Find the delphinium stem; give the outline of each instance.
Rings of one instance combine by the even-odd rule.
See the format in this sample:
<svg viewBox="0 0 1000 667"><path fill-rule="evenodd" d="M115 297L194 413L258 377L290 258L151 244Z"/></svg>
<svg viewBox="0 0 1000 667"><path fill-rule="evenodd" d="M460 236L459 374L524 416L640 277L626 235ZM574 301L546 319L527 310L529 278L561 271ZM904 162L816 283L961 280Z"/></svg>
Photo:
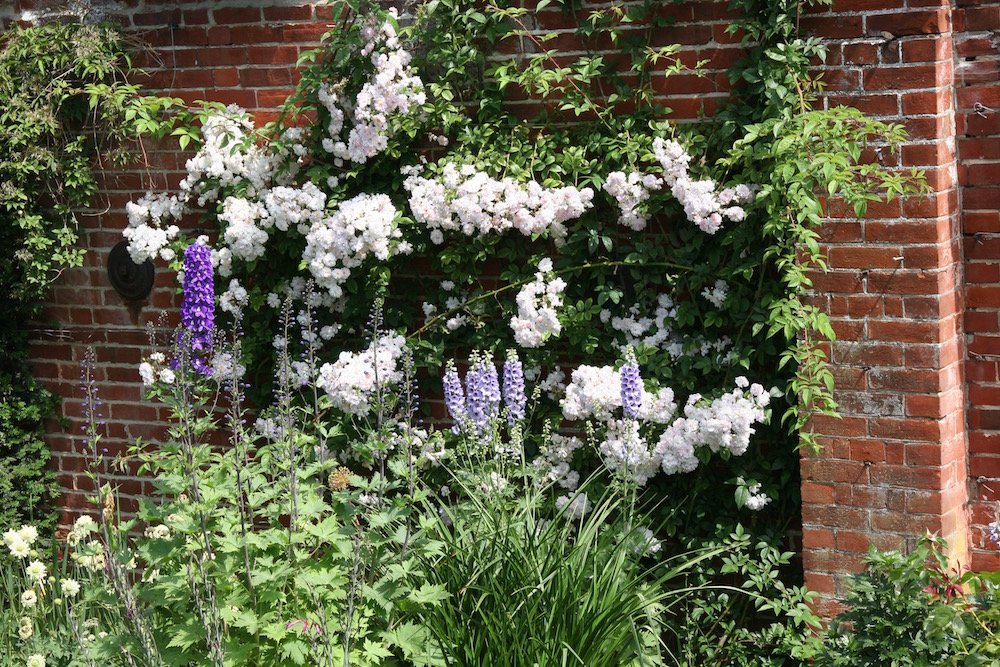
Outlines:
<svg viewBox="0 0 1000 667"><path fill-rule="evenodd" d="M86 662L91 667L97 667L96 663L93 660L80 631L78 622L73 613L72 605L70 604L67 609L67 613L74 636Z"/></svg>
<svg viewBox="0 0 1000 667"><path fill-rule="evenodd" d="M314 282L310 280L306 284L304 309L301 315L306 319L302 324L303 338L306 342L305 359L309 374L309 381L308 385L311 392L312 408L313 430L317 438L317 456L320 466L321 475L325 475L327 467L327 450L325 433L320 426L319 389L316 379L318 361L317 356L318 349L315 317L313 311L313 301L316 295Z"/></svg>
<svg viewBox="0 0 1000 667"><path fill-rule="evenodd" d="M281 436L287 446L285 456L286 476L289 495L288 549L287 551L289 559L293 559L293 533L297 530L298 516L297 477L295 446L295 427L292 400L292 371L289 347L289 337L292 328L291 321L292 301L290 296L286 301L282 313L282 344L278 358L278 411L282 426Z"/></svg>
<svg viewBox="0 0 1000 667"><path fill-rule="evenodd" d="M247 488L245 487L244 470L248 455L248 438L244 425L246 412L243 408L243 388L239 370L241 318L237 315L233 330L230 376L227 380L230 405L229 412L229 422L235 459L238 509L240 513L240 529L246 579L251 599L256 602L248 542L248 525L253 523L247 503Z"/></svg>
<svg viewBox="0 0 1000 667"><path fill-rule="evenodd" d="M95 375L96 367L96 355L93 348L88 348L85 355L82 373L84 400L83 408L86 421L84 429L88 437L87 442L93 450L94 477L97 504L101 509L99 523L104 541L103 551L105 568L115 594L124 604L126 609L125 622L145 653L146 663L152 667L162 667L164 663L156 645L155 640L138 609L138 604L128 578L122 570L122 565L117 553L111 549L117 542L112 539L112 532L109 526L113 517L113 513L103 511L109 506L105 497L100 475L100 468L102 457L97 445L100 437L99 432L104 425L100 411L101 402L98 395Z"/></svg>

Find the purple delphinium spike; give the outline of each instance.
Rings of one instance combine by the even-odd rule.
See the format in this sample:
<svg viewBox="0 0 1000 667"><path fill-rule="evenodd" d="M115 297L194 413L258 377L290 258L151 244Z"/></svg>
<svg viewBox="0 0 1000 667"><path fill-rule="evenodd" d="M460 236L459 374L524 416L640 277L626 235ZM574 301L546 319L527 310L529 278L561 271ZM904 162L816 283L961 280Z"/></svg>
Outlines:
<svg viewBox="0 0 1000 667"><path fill-rule="evenodd" d="M445 401L449 414L455 422L452 430L456 433L460 433L463 424L468 420L465 395L462 384L453 361L449 360L447 364L443 382Z"/></svg>
<svg viewBox="0 0 1000 667"><path fill-rule="evenodd" d="M491 355L484 355L481 359L483 385L482 383L485 413L488 420L492 420L498 418L502 398L501 393L497 369L492 359Z"/></svg>
<svg viewBox="0 0 1000 667"><path fill-rule="evenodd" d="M508 423L512 425L525 418L527 399L525 393L523 366L515 350L509 350L503 369L503 387L504 399L507 410Z"/></svg>
<svg viewBox="0 0 1000 667"><path fill-rule="evenodd" d="M489 431L499 414L499 408L501 401L501 395L496 367L490 356L475 352L471 358L471 367L466 376L467 404L468 415L480 435Z"/></svg>
<svg viewBox="0 0 1000 667"><path fill-rule="evenodd" d="M486 413L483 395L483 384L482 369L479 363L478 353L473 353L471 360L471 366L466 374L465 380L466 386L466 406L468 417L479 431L486 418Z"/></svg>
<svg viewBox="0 0 1000 667"><path fill-rule="evenodd" d="M621 368L621 395L624 417L632 419L638 418L641 405L643 386L638 365L633 350L630 346L626 352L625 364Z"/></svg>
<svg viewBox="0 0 1000 667"><path fill-rule="evenodd" d="M211 252L207 246L200 243L193 243L184 252L184 274L183 297L181 309L181 320L184 330L180 335L182 344L189 345L192 364L197 371L203 374L210 374L210 368L204 358L196 353L211 350L211 336L214 325L214 306L215 298Z"/></svg>

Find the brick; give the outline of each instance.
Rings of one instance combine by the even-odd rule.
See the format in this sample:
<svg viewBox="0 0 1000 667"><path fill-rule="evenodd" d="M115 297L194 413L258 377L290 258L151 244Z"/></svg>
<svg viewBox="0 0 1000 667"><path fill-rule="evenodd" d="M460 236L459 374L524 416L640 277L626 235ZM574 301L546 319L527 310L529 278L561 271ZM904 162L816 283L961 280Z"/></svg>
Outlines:
<svg viewBox="0 0 1000 667"><path fill-rule="evenodd" d="M996 233L1000 232L1000 212L981 211L977 212L973 211L966 211L963 215L963 231L967 234L973 234L981 232L990 233ZM976 282L978 279L969 278Z"/></svg>
<svg viewBox="0 0 1000 667"><path fill-rule="evenodd" d="M810 573L807 585L809 590L816 593L834 593L834 576L820 573Z"/></svg>
<svg viewBox="0 0 1000 667"><path fill-rule="evenodd" d="M283 26L281 32L283 41L288 42L304 42L319 43L322 37L327 32L327 26L309 23L307 24L289 24ZM554 46L550 48L559 48Z"/></svg>
<svg viewBox="0 0 1000 667"><path fill-rule="evenodd" d="M866 485L857 485L853 487L852 500L852 504L857 507L874 508L887 508L889 492L885 487L874 487Z"/></svg>
<svg viewBox="0 0 1000 667"><path fill-rule="evenodd" d="M970 285L966 290L966 303L969 308L996 308L1000 303L1000 285L990 285L986 286L978 285Z"/></svg>
<svg viewBox="0 0 1000 667"><path fill-rule="evenodd" d="M802 502L807 503L832 504L834 501L834 490L832 484L804 481L801 486L801 494Z"/></svg>
<svg viewBox="0 0 1000 667"><path fill-rule="evenodd" d="M936 37L934 38L920 38L904 40L901 44L901 56L903 61L908 63L929 62L952 60L952 40L946 37Z"/></svg>
<svg viewBox="0 0 1000 667"><path fill-rule="evenodd" d="M282 106L290 94L291 90L278 89L280 90L259 90L256 94L256 103L261 108L272 108L276 109Z"/></svg>
<svg viewBox="0 0 1000 667"><path fill-rule="evenodd" d="M949 224L946 220L941 224L935 220L902 220L898 221L865 221L865 235L868 242L873 243L899 241L902 237L911 243L933 243L950 236Z"/></svg>
<svg viewBox="0 0 1000 667"><path fill-rule="evenodd" d="M894 258L900 254L900 248L869 246L839 246L831 249L829 254L830 268L895 268L900 263Z"/></svg>
<svg viewBox="0 0 1000 667"><path fill-rule="evenodd" d="M1000 80L1000 73L998 73L998 62L995 60L978 60L980 61L962 62L957 65L957 73L961 76L963 83L967 85L987 83L994 83Z"/></svg>
<svg viewBox="0 0 1000 667"><path fill-rule="evenodd" d="M232 32L229 26L215 26L208 29L207 34L207 43L211 45L228 45L233 43L233 37Z"/></svg>
<svg viewBox="0 0 1000 667"><path fill-rule="evenodd" d="M896 37L911 35L938 34L951 31L950 13L946 8L937 10L915 11L887 14L877 14L866 17L866 28L869 35L878 35L886 31Z"/></svg>
<svg viewBox="0 0 1000 667"><path fill-rule="evenodd" d="M865 569L862 554L850 554L828 550L808 550L803 552L803 566L810 570L832 572L859 572Z"/></svg>
<svg viewBox="0 0 1000 667"><path fill-rule="evenodd" d="M991 39L986 37L973 37L956 35L955 45L958 56L965 59L974 58L978 56L991 56L996 54L996 47Z"/></svg>
<svg viewBox="0 0 1000 667"><path fill-rule="evenodd" d="M253 67L240 70L239 75L240 82L243 86L250 87L273 87L277 86L289 88L292 84L293 80L293 73L291 69L286 67L268 68L259 68Z"/></svg>
<svg viewBox="0 0 1000 667"><path fill-rule="evenodd" d="M218 88L234 87L240 84L240 71L233 68L218 68L213 71L214 79L214 85Z"/></svg>
<svg viewBox="0 0 1000 667"><path fill-rule="evenodd" d="M939 113L944 110L950 108L951 102L949 93L942 91L919 91L921 92L904 93L901 97L901 105L902 113L907 115L924 114L934 114Z"/></svg>
<svg viewBox="0 0 1000 667"><path fill-rule="evenodd" d="M824 505L804 505L802 513L804 525L814 525L838 528L861 529L868 528L868 511L856 508Z"/></svg>
<svg viewBox="0 0 1000 667"><path fill-rule="evenodd" d="M211 100L227 105L236 104L246 109L252 109L257 107L257 100L255 92L250 90L234 89L212 90Z"/></svg>
<svg viewBox="0 0 1000 667"><path fill-rule="evenodd" d="M866 70L863 75L863 81L864 89L868 91L881 90L889 90L935 88L946 84L946 77L947 71L944 67L933 65L911 65L904 67L882 67L875 69Z"/></svg>
<svg viewBox="0 0 1000 667"><path fill-rule="evenodd" d="M834 531L827 529L809 527L803 529L803 544L806 549L820 549L833 548L835 544Z"/></svg>
<svg viewBox="0 0 1000 667"><path fill-rule="evenodd" d="M248 52L248 63L253 64L282 65L291 65L295 63L298 57L298 47L286 45L275 47L253 46L249 47Z"/></svg>
<svg viewBox="0 0 1000 667"><path fill-rule="evenodd" d="M170 31L171 45L175 44L179 46L202 46L208 44L208 37L207 30L203 27L182 27Z"/></svg>
<svg viewBox="0 0 1000 667"><path fill-rule="evenodd" d="M853 440L851 443L851 458L856 461L867 462L885 462L885 442L874 440Z"/></svg>
<svg viewBox="0 0 1000 667"><path fill-rule="evenodd" d="M263 10L264 21L299 21L313 19L313 6L308 6L266 7Z"/></svg>
<svg viewBox="0 0 1000 667"><path fill-rule="evenodd" d="M262 20L262 13L260 8L250 7L223 7L213 9L212 13L214 21L217 25L230 25L235 24L258 23Z"/></svg>
<svg viewBox="0 0 1000 667"><path fill-rule="evenodd" d="M861 16L839 15L837 16L804 16L800 23L801 29L806 33L820 35L828 39L836 39L856 37L863 35Z"/></svg>
<svg viewBox="0 0 1000 667"><path fill-rule="evenodd" d="M182 23L189 26L198 25L205 25L209 23L209 14L208 10L202 9L184 9Z"/></svg>
<svg viewBox="0 0 1000 667"><path fill-rule="evenodd" d="M944 524L941 518L933 515L924 515L914 516L907 513L873 510L871 519L873 530L882 531L899 535L920 536L926 531L939 532Z"/></svg>
<svg viewBox="0 0 1000 667"><path fill-rule="evenodd" d="M199 50L197 58L198 65L211 67L240 65L244 65L248 63L248 48L241 46L234 46L232 47L217 47Z"/></svg>
<svg viewBox="0 0 1000 667"><path fill-rule="evenodd" d="M933 394L929 395L915 394L909 394L905 396L906 414L913 417L941 418L962 408L960 392L953 391L945 394Z"/></svg>
<svg viewBox="0 0 1000 667"><path fill-rule="evenodd" d="M871 436L878 438L886 438L910 441L938 442L941 437L941 425L937 420L904 418L904 419L882 418L871 420L869 428Z"/></svg>
<svg viewBox="0 0 1000 667"><path fill-rule="evenodd" d="M879 49L877 44L868 42L845 44L843 48L844 60L844 64L865 65L872 65L876 63L878 59Z"/></svg>
<svg viewBox="0 0 1000 667"><path fill-rule="evenodd" d="M972 32L992 30L1000 30L1000 6L994 6L971 9L967 9L965 13L966 19L966 30Z"/></svg>
<svg viewBox="0 0 1000 667"><path fill-rule="evenodd" d="M802 475L803 479L821 482L841 482L862 483L867 481L868 468L860 462L835 460L810 459L802 461Z"/></svg>
<svg viewBox="0 0 1000 667"><path fill-rule="evenodd" d="M931 343L940 341L939 331L940 327L937 322L922 322L887 320L874 320L868 323L868 335L871 340L889 342L916 343Z"/></svg>
<svg viewBox="0 0 1000 667"><path fill-rule="evenodd" d="M903 465L878 464L873 462L870 467L869 473L872 484L878 485L883 484L902 488L935 489L941 487L942 473L941 469L932 467L924 468L915 468Z"/></svg>
<svg viewBox="0 0 1000 667"><path fill-rule="evenodd" d="M857 318L865 318L880 317L886 314L886 298L878 295L859 295L847 297L848 307L847 313L850 317Z"/></svg>

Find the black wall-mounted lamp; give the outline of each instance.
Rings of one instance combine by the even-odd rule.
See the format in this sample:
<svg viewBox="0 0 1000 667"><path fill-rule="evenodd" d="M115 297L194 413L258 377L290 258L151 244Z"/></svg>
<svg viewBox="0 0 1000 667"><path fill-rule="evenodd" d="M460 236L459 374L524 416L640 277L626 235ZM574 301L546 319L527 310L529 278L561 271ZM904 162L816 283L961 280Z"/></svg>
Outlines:
<svg viewBox="0 0 1000 667"><path fill-rule="evenodd" d="M154 283L155 271L152 261L148 260L141 264L136 264L128 253L126 241L121 241L113 247L108 256L107 268L110 281L115 290L125 299L131 301L140 301L146 298L150 293Z"/></svg>

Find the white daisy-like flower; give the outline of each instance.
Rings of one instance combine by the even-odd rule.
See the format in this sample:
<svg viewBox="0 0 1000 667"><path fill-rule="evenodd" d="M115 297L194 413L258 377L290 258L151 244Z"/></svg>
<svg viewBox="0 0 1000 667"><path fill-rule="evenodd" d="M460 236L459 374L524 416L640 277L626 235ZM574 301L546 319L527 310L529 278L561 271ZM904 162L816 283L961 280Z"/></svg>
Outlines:
<svg viewBox="0 0 1000 667"><path fill-rule="evenodd" d="M28 608L34 608L38 600L37 595L33 589L28 589L23 592L20 597L20 601L23 607Z"/></svg>
<svg viewBox="0 0 1000 667"><path fill-rule="evenodd" d="M61 589L63 594L69 598L74 597L81 591L81 585L76 580L69 578L62 580Z"/></svg>
<svg viewBox="0 0 1000 667"><path fill-rule="evenodd" d="M33 561L27 566L26 571L27 575L34 581L39 583L44 582L48 574L45 565L40 561L37 560Z"/></svg>
<svg viewBox="0 0 1000 667"><path fill-rule="evenodd" d="M30 552L30 546L25 542L19 538L9 542L8 546L11 554L17 558L23 559L29 556Z"/></svg>
<svg viewBox="0 0 1000 667"><path fill-rule="evenodd" d="M27 525L23 525L19 531L17 531L18 536L26 543L30 546L38 539L38 530L33 526Z"/></svg>

